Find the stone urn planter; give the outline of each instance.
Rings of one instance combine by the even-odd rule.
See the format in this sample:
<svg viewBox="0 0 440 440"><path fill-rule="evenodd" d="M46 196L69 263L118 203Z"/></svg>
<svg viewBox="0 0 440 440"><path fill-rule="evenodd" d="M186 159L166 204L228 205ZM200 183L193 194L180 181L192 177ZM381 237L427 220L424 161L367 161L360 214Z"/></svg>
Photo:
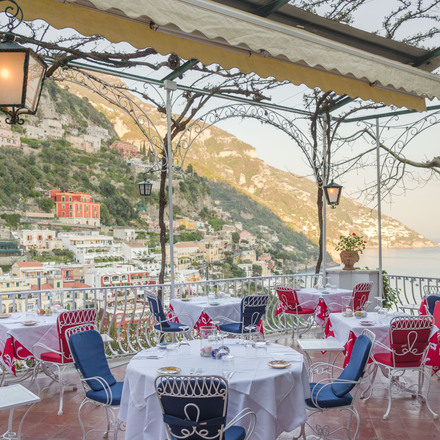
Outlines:
<svg viewBox="0 0 440 440"><path fill-rule="evenodd" d="M342 251L340 254L341 261L344 265L343 271L344 270L354 270L354 264L356 264L359 260L360 259L359 254L357 251Z"/></svg>

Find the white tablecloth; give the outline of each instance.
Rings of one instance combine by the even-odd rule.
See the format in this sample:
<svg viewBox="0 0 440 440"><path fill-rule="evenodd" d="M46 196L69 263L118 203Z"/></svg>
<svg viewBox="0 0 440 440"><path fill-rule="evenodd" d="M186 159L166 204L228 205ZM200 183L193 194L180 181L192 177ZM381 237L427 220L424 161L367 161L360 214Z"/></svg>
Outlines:
<svg viewBox="0 0 440 440"><path fill-rule="evenodd" d="M188 301L183 301L179 299L173 299L170 301L175 313L178 317L181 324L190 325L191 323L187 316L178 316L184 313L190 315L193 320L193 323L196 324L202 312L205 312L212 320L216 320L218 316L223 316L233 321L240 321L240 312L241 298L218 298L213 301L220 303L217 305L210 305L206 296L194 298ZM221 320L220 325L230 321Z"/></svg>
<svg viewBox="0 0 440 440"><path fill-rule="evenodd" d="M9 336L17 341L31 352L33 347L36 343L40 342L54 349L59 350L59 343L56 325L57 315L33 317L35 316L29 317L24 313L14 313L8 318L0 319L0 333L1 347L2 351L4 347L3 345ZM38 324L31 326L25 326L21 323L28 320L34 320L38 322Z"/></svg>
<svg viewBox="0 0 440 440"><path fill-rule="evenodd" d="M234 339L224 341L230 347L234 360L230 362L201 357L199 353L200 349L200 340L195 340L190 342L190 347L181 347L176 355L171 356L168 350L150 349L135 356L128 365L123 390L119 418L126 423L125 440L166 440L166 435L158 399L155 394L154 383L158 368L166 366L176 366L182 369L181 374L189 374L196 371L203 375L223 375L230 370L234 372L229 381L228 421L244 408L249 407L257 414L257 425L251 440L275 440L282 432L294 430L307 420L304 399L310 396L307 374L302 355L290 348L276 344L269 344L266 349L257 349L237 344ZM272 369L267 364L269 360L280 359L289 361L293 364L285 369ZM157 353L161 357L157 359L146 359L147 353Z"/></svg>
<svg viewBox="0 0 440 440"><path fill-rule="evenodd" d="M389 333L391 320L396 316L405 316L405 314L397 312L397 313L379 317L378 313L374 312L368 312L367 317L363 318L348 317L344 317L342 313L331 313L329 318L330 320L332 329L336 338L340 343L345 344L349 337L350 331L352 331L357 338L366 327L376 335L376 340L389 347ZM366 326L360 324L365 320L367 321L371 321L375 324ZM384 351L383 349L378 350L377 345L373 351L376 352Z"/></svg>
<svg viewBox="0 0 440 440"><path fill-rule="evenodd" d="M328 289L320 290L313 288L305 288L303 289L297 290L298 299L301 305L307 308L315 308L318 304L320 298L322 298L326 304L330 312L342 310L342 298L345 296L352 296L352 290L342 289L337 288L335 289Z"/></svg>

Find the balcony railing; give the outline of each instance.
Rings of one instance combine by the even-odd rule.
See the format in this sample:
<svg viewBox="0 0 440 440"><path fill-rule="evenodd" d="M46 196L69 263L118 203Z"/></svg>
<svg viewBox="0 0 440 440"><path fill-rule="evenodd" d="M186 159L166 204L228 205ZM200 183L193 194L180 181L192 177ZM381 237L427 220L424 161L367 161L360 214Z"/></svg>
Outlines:
<svg viewBox="0 0 440 440"><path fill-rule="evenodd" d="M153 321L149 311L146 291L161 292L164 299L164 304L168 306L170 299L170 284L161 285L122 286L78 289L60 289L36 291L9 292L0 295L0 311L5 312L23 312L36 307L45 309L56 304L66 309L95 308L98 312L98 327L100 332L111 337L114 341L107 346L108 357L115 357L133 354L150 346L148 335L151 330ZM282 314L275 316L278 298L275 291L275 285L286 285L299 287L309 287L322 282L321 276L313 274L295 274L264 277L239 278L180 283L175 283L175 297L186 295L203 296L213 292L229 294L234 297L240 297L251 294L268 293L270 298L263 323L265 334L270 334L288 331L292 328L291 318ZM407 276L385 275L385 280L398 297L395 309L404 304L419 304L423 295L423 285L438 286L440 292L440 278L414 277Z"/></svg>

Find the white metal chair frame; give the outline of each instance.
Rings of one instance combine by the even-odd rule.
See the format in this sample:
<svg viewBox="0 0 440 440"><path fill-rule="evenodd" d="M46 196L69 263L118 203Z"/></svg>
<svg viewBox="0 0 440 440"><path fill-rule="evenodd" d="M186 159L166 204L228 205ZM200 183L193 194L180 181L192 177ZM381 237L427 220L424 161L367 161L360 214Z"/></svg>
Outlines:
<svg viewBox="0 0 440 440"><path fill-rule="evenodd" d="M378 341L375 344L387 352L391 352L394 365L390 366L382 363L372 355L374 363L374 368L371 374L371 382L368 388L362 392L361 398L366 401L372 396L373 384L377 371L379 366L382 372L388 379L388 405L387 410L383 416L383 419L388 419L392 403L392 385L396 386L400 389L408 392L421 401L426 403L427 408L436 420L439 416L431 408L428 399L430 384L430 379L428 374L425 369L425 365L427 354L429 347L429 340L423 351L419 352L415 346L417 342L417 330L431 329L434 323L433 317L429 315L424 316L412 316L396 317L391 320L390 327L390 340L393 344L393 332L405 329L409 330L407 337L408 348L402 350L402 353L397 353L389 347ZM400 356L404 356L409 353L421 356L421 360L419 366L407 367L402 367L396 366L396 359L398 362ZM406 371L414 371L418 372L418 380L417 384L408 385L401 378ZM423 385L426 378L427 386L426 393L423 393ZM364 397L369 390L370 392L368 397Z"/></svg>
<svg viewBox="0 0 440 440"><path fill-rule="evenodd" d="M330 439L333 434L343 430L347 431L348 437L356 440L359 431L360 421L360 417L358 412L354 405L355 400L358 390L358 385L364 383L363 378L365 374L357 381L346 380L330 378L325 378L316 383L315 387L311 391L312 396L311 399L315 407L310 407L306 405L307 410L310 411L308 418L318 413L322 413L325 411L338 409L341 411L347 411L350 413L347 425L330 431L330 427L327 425L322 426L318 424L314 427L307 421L306 423L313 432L319 436L319 439ZM355 386L350 393L352 397L351 404L339 407L325 408L320 407L317 400L321 392L326 388L334 384L354 384ZM344 370L344 368L323 362L317 362L312 365L308 372L309 378L313 379L314 374L329 370ZM371 345L368 358L370 357L375 341L375 334L368 329L364 329L361 334L366 336L371 340ZM303 440L306 440L305 425L304 423L298 436L292 439L297 440L302 437ZM354 415L356 422L356 429L353 437L350 436L351 423ZM324 385L318 392L314 398L314 389L323 384Z"/></svg>
<svg viewBox="0 0 440 440"><path fill-rule="evenodd" d="M65 381L63 376L66 369L67 368L73 365L73 359L69 348L67 356L63 349L63 342L60 338L60 343L61 351L55 350L40 342L34 345L32 349L32 353L38 362L34 370L34 378L31 380L35 381L40 366L44 373L53 380L59 383L60 390L58 415L63 415L63 397L65 388L71 386L75 392L77 389L76 384L71 384ZM77 323L79 325L88 325L89 328L93 328L95 325L97 313L95 309L81 309L61 313L68 318L65 323L60 323L60 315L57 320L58 335L62 332L63 327L67 327ZM40 354L44 351L51 352L60 355L63 360L67 360L67 363L60 363L41 360L37 353L36 348ZM78 316L82 317L82 321L77 321Z"/></svg>
<svg viewBox="0 0 440 440"><path fill-rule="evenodd" d="M281 298L278 298L283 302L283 306L295 313L284 313L285 322L285 326L287 329L287 317L291 316L294 322L292 330L292 339L294 339L295 331L301 339L301 335L305 333L313 326L314 322L315 309L315 305L314 301L310 300L306 301L300 303L298 297L298 306L308 308L313 308L314 312L310 314L297 314L297 307L295 308L288 304L288 300L285 294L281 294ZM279 286L275 288L276 292L280 291L285 292L291 292L295 289L289 287L283 286ZM309 307L306 305L308 304L312 305Z"/></svg>
<svg viewBox="0 0 440 440"><path fill-rule="evenodd" d="M255 312L251 315L251 322L248 326L244 326L243 320L239 322L224 316L217 316L215 320L222 321L229 323L242 323L241 336L243 339L246 335L249 339L252 334L256 333L255 331L258 325L257 321L260 314L261 313ZM244 319L244 314L246 307L267 307L269 296L266 294L259 294L257 295L248 295L243 297L241 307L241 315ZM261 318L265 315L262 313Z"/></svg>
<svg viewBox="0 0 440 440"><path fill-rule="evenodd" d="M85 398L81 403L78 410L78 418L83 434L83 440L85 440L88 433L93 432L101 432L103 430L93 429L86 432L81 417L82 408L88 403L92 403L98 406L102 406L105 410L107 424L107 428L104 432L104 437L107 437L112 428L114 440L117 440L118 431L124 431L121 427L124 424L119 420L114 410L119 410L120 406L118 405L109 405L112 400L112 394L111 389L107 382L104 378L97 376L84 378L81 373L81 371L77 368L78 375L84 392ZM106 402L104 403L98 402L87 397L86 392L92 389L88 385L87 380L96 380L102 387L105 392L106 398ZM91 329L86 325L78 325L80 326L72 327L66 331L66 338L69 342L70 335ZM128 362L127 362L110 367L110 370L115 369L128 364ZM109 411L110 411L111 417L110 419Z"/></svg>
<svg viewBox="0 0 440 440"><path fill-rule="evenodd" d="M162 402L162 397L177 397L197 399L201 399L201 405L204 398L217 397L223 398L223 411L222 415L226 417L228 398L228 382L224 377L218 376L177 376L159 375L155 380L155 388L161 407L163 414L165 411ZM191 429L182 430L182 437L172 433L168 425L164 421L166 429L168 440L175 438L182 439L189 439L195 434L208 440L220 440L224 438L224 432L241 420L246 417L251 417L245 429L246 433L244 440L247 440L252 435L256 422L256 414L248 408L243 408L228 424L222 426L216 437L207 436L208 432L202 428L198 431L196 426ZM192 409L192 414L196 412L196 419L191 421L197 421L200 415L200 409L198 405L194 403L187 403L184 408L186 417L191 420L191 416L187 410Z"/></svg>
<svg viewBox="0 0 440 440"><path fill-rule="evenodd" d="M177 318L185 316L190 321L190 325L182 325L183 330L179 332L167 332L166 330L159 330L155 329L153 324L151 331L147 331L146 327L146 336L150 346L157 345L153 342L158 342L164 334L172 334L173 342L176 342L176 334L179 333L183 336L184 340L193 339L192 335L191 333L195 325L192 316L184 312L177 315L174 311L174 314ZM158 295L151 291L147 291L146 294L148 300L156 301L157 306L161 300ZM150 318L159 324L162 329L162 324L170 322L166 319L161 321L157 320L156 316L150 311ZM150 337L155 334L155 341ZM165 310L162 302L162 307L165 315Z"/></svg>

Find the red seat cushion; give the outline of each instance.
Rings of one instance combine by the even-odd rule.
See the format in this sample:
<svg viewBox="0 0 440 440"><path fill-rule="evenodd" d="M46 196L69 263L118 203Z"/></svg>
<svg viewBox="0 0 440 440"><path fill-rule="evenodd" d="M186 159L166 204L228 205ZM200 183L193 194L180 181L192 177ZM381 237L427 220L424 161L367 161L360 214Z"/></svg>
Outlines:
<svg viewBox="0 0 440 440"><path fill-rule="evenodd" d="M297 311L297 312L294 310L290 310L288 309L283 312L285 313L302 315L306 315L313 314L315 313L315 310L314 309L306 308L300 308L302 309Z"/></svg>
<svg viewBox="0 0 440 440"><path fill-rule="evenodd" d="M418 361L406 362L399 362L398 358L397 360L396 358L396 364L394 364L393 360L392 353L379 353L375 355L374 356L375 361L388 366L393 367L409 368L414 367L419 367L421 362L420 363L421 357ZM400 356L396 356L397 358Z"/></svg>
<svg viewBox="0 0 440 440"><path fill-rule="evenodd" d="M52 352L43 352L40 357L42 361L46 361L51 362L63 364L72 363L72 359L67 359L62 357L60 354Z"/></svg>

